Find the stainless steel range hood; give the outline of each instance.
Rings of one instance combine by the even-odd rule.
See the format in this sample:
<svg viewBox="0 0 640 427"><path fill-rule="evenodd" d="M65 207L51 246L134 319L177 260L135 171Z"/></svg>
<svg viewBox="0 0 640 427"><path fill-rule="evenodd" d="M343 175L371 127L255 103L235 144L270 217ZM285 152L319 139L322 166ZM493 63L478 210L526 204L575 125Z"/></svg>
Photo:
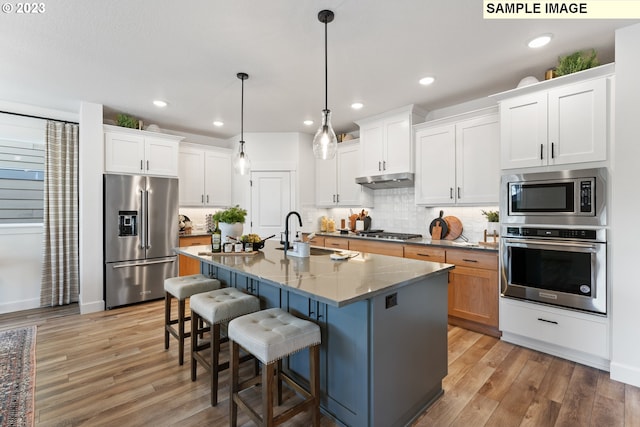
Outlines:
<svg viewBox="0 0 640 427"><path fill-rule="evenodd" d="M372 189L399 188L411 187L414 186L414 173L401 173L380 175L359 177L355 179L356 183Z"/></svg>

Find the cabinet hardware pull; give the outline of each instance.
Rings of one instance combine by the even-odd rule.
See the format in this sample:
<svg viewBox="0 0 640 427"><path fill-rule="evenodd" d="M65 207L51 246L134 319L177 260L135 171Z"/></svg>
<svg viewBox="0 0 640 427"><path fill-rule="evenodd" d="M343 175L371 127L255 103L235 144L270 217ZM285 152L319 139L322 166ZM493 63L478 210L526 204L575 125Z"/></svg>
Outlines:
<svg viewBox="0 0 640 427"><path fill-rule="evenodd" d="M450 187L450 199L453 199L453 187Z"/></svg>
<svg viewBox="0 0 640 427"><path fill-rule="evenodd" d="M142 172L143 168L143 160L140 160L140 169Z"/></svg>
<svg viewBox="0 0 640 427"><path fill-rule="evenodd" d="M206 198L206 202L209 203L209 195L207 194Z"/></svg>
<svg viewBox="0 0 640 427"><path fill-rule="evenodd" d="M430 257L430 255L428 254L422 253L418 253L415 255L426 257Z"/></svg>
<svg viewBox="0 0 640 427"><path fill-rule="evenodd" d="M339 194L337 194L336 197L336 202L339 203Z"/></svg>
<svg viewBox="0 0 640 427"><path fill-rule="evenodd" d="M379 160L378 164L378 168L380 172L382 170L381 167L381 163Z"/></svg>
<svg viewBox="0 0 640 427"><path fill-rule="evenodd" d="M149 170L149 162L147 159L146 163L147 167L147 170Z"/></svg>
<svg viewBox="0 0 640 427"><path fill-rule="evenodd" d="M460 187L457 187L457 198L460 199L461 197L461 191Z"/></svg>
<svg viewBox="0 0 640 427"><path fill-rule="evenodd" d="M332 196L333 203L337 202L336 201L336 196L334 193Z"/></svg>
<svg viewBox="0 0 640 427"><path fill-rule="evenodd" d="M472 259L467 259L463 258L462 260L466 262L471 262L476 263L479 261Z"/></svg>
<svg viewBox="0 0 640 427"><path fill-rule="evenodd" d="M386 161L381 162L383 163L383 171L386 170Z"/></svg>
<svg viewBox="0 0 640 427"><path fill-rule="evenodd" d="M537 320L548 323L555 324L557 325L559 323L556 321L554 321L541 318L538 318Z"/></svg>
<svg viewBox="0 0 640 427"><path fill-rule="evenodd" d="M540 144L540 160L543 160L543 144Z"/></svg>
<svg viewBox="0 0 640 427"><path fill-rule="evenodd" d="M551 148L551 157L552 159L555 158L554 153L554 144L552 141Z"/></svg>
<svg viewBox="0 0 640 427"><path fill-rule="evenodd" d="M204 194L202 194L201 197L201 203L204 203Z"/></svg>

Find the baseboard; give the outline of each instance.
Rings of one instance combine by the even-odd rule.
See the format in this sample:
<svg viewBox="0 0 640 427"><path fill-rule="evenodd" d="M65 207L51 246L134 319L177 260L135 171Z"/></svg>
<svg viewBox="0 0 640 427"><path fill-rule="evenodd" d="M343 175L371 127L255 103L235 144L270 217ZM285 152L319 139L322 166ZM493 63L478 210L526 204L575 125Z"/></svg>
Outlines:
<svg viewBox="0 0 640 427"><path fill-rule="evenodd" d="M94 301L89 303L79 303L80 313L82 314L86 314L96 312L104 311L105 309L105 303L102 299L98 301Z"/></svg>
<svg viewBox="0 0 640 427"><path fill-rule="evenodd" d="M40 299L28 299L30 300L14 301L7 303L0 303L0 314L32 309L40 307Z"/></svg>
<svg viewBox="0 0 640 427"><path fill-rule="evenodd" d="M611 361L611 365L610 376L612 380L619 381L636 387L640 387L640 370L637 366L633 366Z"/></svg>

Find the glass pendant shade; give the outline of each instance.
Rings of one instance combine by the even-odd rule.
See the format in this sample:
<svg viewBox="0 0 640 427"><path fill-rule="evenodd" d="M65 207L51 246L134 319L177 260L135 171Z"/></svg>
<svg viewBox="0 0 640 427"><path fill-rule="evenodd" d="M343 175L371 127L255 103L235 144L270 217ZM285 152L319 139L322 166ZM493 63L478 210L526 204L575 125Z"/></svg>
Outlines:
<svg viewBox="0 0 640 427"><path fill-rule="evenodd" d="M322 122L315 135L313 141L313 150L315 158L324 160L333 159L335 156L337 149L337 137L331 125L331 111L326 109L322 113Z"/></svg>
<svg viewBox="0 0 640 427"><path fill-rule="evenodd" d="M234 168L235 172L241 175L247 175L250 171L250 161L248 156L246 152L244 152L244 141L240 141L240 146L238 151L235 156L233 164L234 164Z"/></svg>

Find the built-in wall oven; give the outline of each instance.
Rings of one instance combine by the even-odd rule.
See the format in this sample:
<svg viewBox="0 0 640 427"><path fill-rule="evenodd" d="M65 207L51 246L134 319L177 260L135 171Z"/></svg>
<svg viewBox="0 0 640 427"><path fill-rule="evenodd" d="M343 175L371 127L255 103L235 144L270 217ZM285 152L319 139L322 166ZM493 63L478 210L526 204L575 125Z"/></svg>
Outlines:
<svg viewBox="0 0 640 427"><path fill-rule="evenodd" d="M514 298L606 315L607 306L606 205L607 168L589 169L503 175L501 181L501 222L501 296Z"/></svg>
<svg viewBox="0 0 640 427"><path fill-rule="evenodd" d="M559 306L601 314L607 314L606 263L606 232L604 228L594 229L557 228L520 226L505 226L502 238L502 263L501 292L503 296Z"/></svg>

